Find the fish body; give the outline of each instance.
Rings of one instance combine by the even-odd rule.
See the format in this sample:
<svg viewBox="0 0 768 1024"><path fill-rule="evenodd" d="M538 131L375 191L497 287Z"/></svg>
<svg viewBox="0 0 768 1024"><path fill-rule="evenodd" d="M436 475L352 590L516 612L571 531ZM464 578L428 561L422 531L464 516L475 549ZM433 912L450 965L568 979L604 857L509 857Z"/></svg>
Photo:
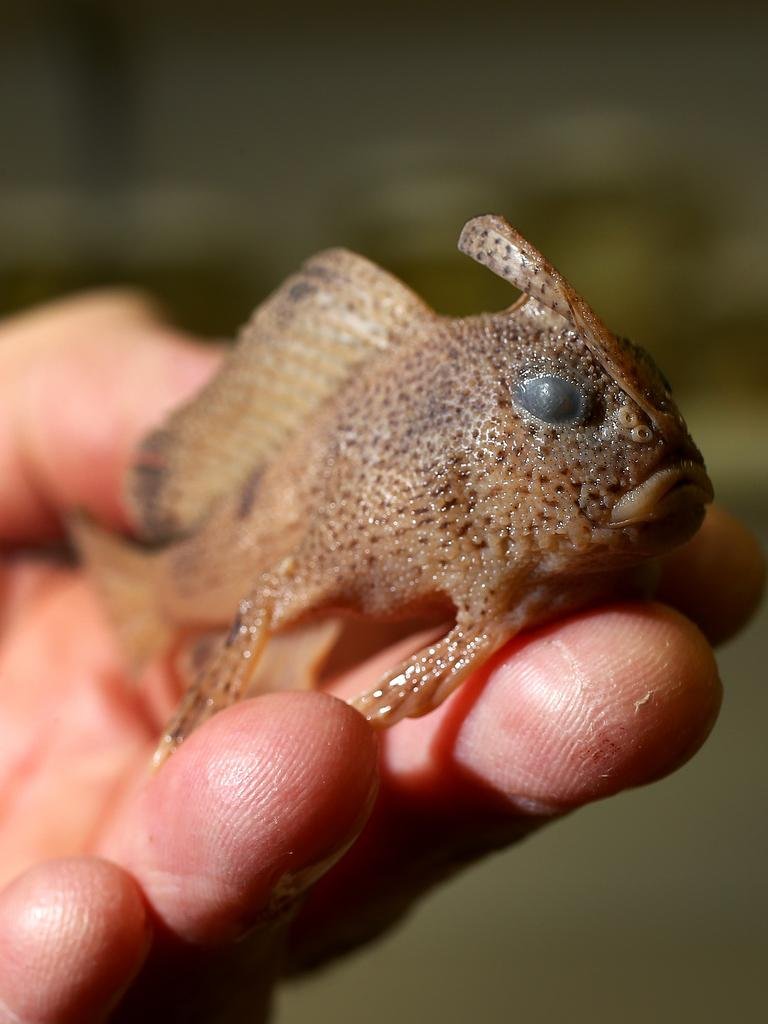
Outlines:
<svg viewBox="0 0 768 1024"><path fill-rule="evenodd" d="M201 394L144 442L128 484L129 500L147 551L137 551L85 524L78 534L134 651L145 657L180 631L221 629L157 752L160 761L203 719L252 689L270 639L291 627L343 612L383 620L435 611L456 622L446 634L400 666L354 703L373 724L383 726L429 711L518 630L607 595L618 574L692 536L713 493L706 471L663 376L642 349L612 334L558 272L502 218L484 215L465 225L459 248L516 286L523 296L507 311L464 318L441 317L385 271L342 249L316 255L257 311L220 373Z"/></svg>

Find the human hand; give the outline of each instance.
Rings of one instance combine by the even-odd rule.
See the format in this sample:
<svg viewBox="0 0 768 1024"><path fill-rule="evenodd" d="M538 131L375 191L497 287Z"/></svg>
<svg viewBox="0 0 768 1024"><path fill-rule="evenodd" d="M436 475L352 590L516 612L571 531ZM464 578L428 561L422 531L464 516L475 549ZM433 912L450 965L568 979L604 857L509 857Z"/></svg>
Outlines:
<svg viewBox="0 0 768 1024"><path fill-rule="evenodd" d="M0 326L0 762L2 769L0 872L10 883L0 895L0 1022L102 1021L128 990L113 1019L131 1021L173 1012L173 1019L225 1021L264 1014L284 946L289 969L319 961L386 928L430 885L460 864L515 840L561 813L673 771L699 747L714 722L721 692L708 642L689 620L660 603L632 602L583 612L513 641L435 713L401 723L378 740L354 710L324 694L274 694L227 709L192 736L155 777L146 768L156 740L177 696L171 674L158 668L139 690L122 675L118 653L87 580L43 550L61 538L61 514L78 506L115 528L127 526L119 486L139 437L210 375L219 357L157 322L143 301L118 292L58 304ZM763 578L757 545L733 519L715 508L694 541L664 561L659 594L690 614L713 641L726 638L746 620L759 596ZM335 693L362 692L410 643L383 653L335 684Z"/></svg>

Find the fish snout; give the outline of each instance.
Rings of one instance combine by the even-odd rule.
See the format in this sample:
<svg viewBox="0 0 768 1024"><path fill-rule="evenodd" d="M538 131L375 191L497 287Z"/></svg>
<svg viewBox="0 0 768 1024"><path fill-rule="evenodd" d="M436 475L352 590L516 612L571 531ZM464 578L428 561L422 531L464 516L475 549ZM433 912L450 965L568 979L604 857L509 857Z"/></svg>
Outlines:
<svg viewBox="0 0 768 1024"><path fill-rule="evenodd" d="M611 525L617 527L663 519L675 512L683 511L687 508L698 508L710 503L714 496L713 486L699 455L699 458L682 458L657 470L646 480L623 495L615 504L611 513Z"/></svg>

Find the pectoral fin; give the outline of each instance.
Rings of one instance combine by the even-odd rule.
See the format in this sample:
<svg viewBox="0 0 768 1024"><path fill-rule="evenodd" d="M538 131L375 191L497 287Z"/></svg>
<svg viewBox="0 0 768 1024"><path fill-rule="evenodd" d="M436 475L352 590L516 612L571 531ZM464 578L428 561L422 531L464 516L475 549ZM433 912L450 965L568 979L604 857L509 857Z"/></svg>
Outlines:
<svg viewBox="0 0 768 1024"><path fill-rule="evenodd" d="M298 625L269 638L260 661L250 679L245 697L252 697L265 692L312 689L317 685L319 673L328 655L342 632L343 624L341 619L326 619ZM183 645L176 658L174 668L185 688L197 685L211 666L221 645L226 641L228 631L208 631L193 638Z"/></svg>
<svg viewBox="0 0 768 1024"><path fill-rule="evenodd" d="M158 768L192 732L219 711L235 703L247 693L269 638L271 615L269 605L246 600L242 602L231 628L226 637L214 643L193 683L189 687L161 738L153 758L153 767Z"/></svg>
<svg viewBox="0 0 768 1024"><path fill-rule="evenodd" d="M328 655L342 632L343 624L340 619L325 619L320 621L304 623L271 637L257 670L250 683L247 696L253 696L263 692L313 689L317 684L320 671Z"/></svg>

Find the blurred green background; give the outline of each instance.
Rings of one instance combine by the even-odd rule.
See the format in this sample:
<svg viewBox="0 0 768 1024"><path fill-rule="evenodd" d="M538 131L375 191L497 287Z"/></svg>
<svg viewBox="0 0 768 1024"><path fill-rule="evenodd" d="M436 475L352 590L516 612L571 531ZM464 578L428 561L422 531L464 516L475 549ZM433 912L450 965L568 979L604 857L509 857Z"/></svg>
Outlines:
<svg viewBox="0 0 768 1024"><path fill-rule="evenodd" d="M455 252L456 233L470 214L503 212L572 279L611 325L651 349L667 373L709 464L720 498L765 536L768 529L768 321L765 281L768 264L768 141L765 128L768 15L764 6L565 4L422 4L294 3L287 8L241 3L0 2L0 315L79 287L129 281L153 290L185 327L218 336L228 334L303 257L326 244L353 247L397 272L442 311L460 313L508 305L508 289ZM544 1022L766 1020L768 834L765 822L766 614L720 656L727 696L721 721L707 748L673 779L590 808L463 875L424 904L392 937L339 968L286 988L278 1007L278 1024L337 1021Z"/></svg>

